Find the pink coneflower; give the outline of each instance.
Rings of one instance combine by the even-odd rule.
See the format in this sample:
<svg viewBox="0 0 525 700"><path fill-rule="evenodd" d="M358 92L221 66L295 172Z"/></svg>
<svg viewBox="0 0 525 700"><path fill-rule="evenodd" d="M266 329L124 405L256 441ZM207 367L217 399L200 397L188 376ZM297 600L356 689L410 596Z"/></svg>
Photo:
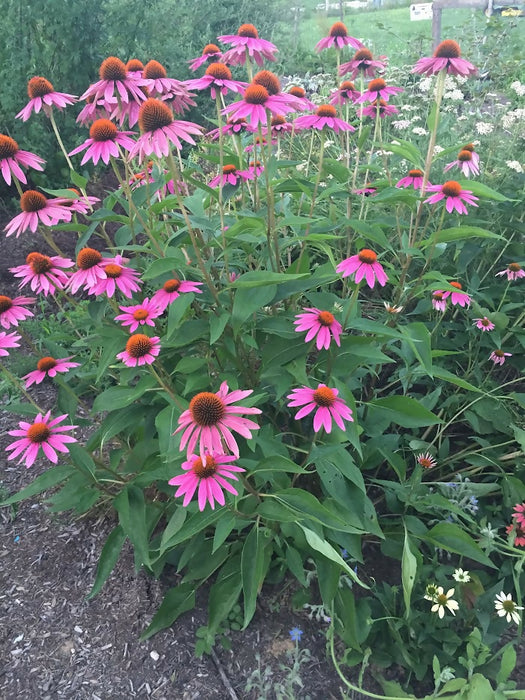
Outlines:
<svg viewBox="0 0 525 700"><path fill-rule="evenodd" d="M168 279L163 285L162 288L156 291L152 297L151 302L155 304L160 310L162 312L182 294L191 292L198 293L202 293L202 290L198 288L204 283L200 282L196 282L189 280L180 280L176 278Z"/></svg>
<svg viewBox="0 0 525 700"><path fill-rule="evenodd" d="M33 190L27 190L22 195L20 199L20 206L23 212L16 216L5 226L6 236L16 234L17 239L20 234L30 229L34 234L38 227L39 223L49 226L54 226L60 221L70 221L72 217L72 213L68 208L63 206L61 199L47 199L44 195L37 191Z"/></svg>
<svg viewBox="0 0 525 700"><path fill-rule="evenodd" d="M303 313L296 315L296 320L294 322L296 332L308 331L304 342L308 342L317 336L316 346L319 351L322 348L329 349L332 336L337 346L340 346L340 336L342 332L342 326L329 311L322 311L316 308L306 309Z"/></svg>
<svg viewBox="0 0 525 700"><path fill-rule="evenodd" d="M429 76L444 70L449 74L468 77L478 71L471 63L460 57L460 48L456 41L450 40L444 40L437 47L432 57L426 57L419 59L411 72L423 74Z"/></svg>
<svg viewBox="0 0 525 700"><path fill-rule="evenodd" d="M225 96L230 89L232 92L241 93L247 87L248 83L239 81L233 80L231 70L224 63L216 62L209 65L206 70L204 76L198 79L193 79L186 82L187 86L191 89L204 90L209 88L212 100L216 98L217 92Z"/></svg>
<svg viewBox="0 0 525 700"><path fill-rule="evenodd" d="M94 204L100 201L98 197L84 195L74 188L68 188L73 194L72 198L60 198L55 201L59 202L60 201L63 205L69 208L74 213L85 215L91 212Z"/></svg>
<svg viewBox="0 0 525 700"><path fill-rule="evenodd" d="M130 77L137 78L141 78L143 70L144 70L144 66L143 62L135 58L133 58L128 60L125 66L128 73Z"/></svg>
<svg viewBox="0 0 525 700"><path fill-rule="evenodd" d="M477 166L479 166L479 163L480 159L479 154L475 151L475 147L473 143L467 143L459 150L462 151L469 151L471 154L473 163Z"/></svg>
<svg viewBox="0 0 525 700"><path fill-rule="evenodd" d="M360 95L360 93L355 87L354 83L350 81L343 81L338 88L330 94L330 105L343 105L349 102L356 103Z"/></svg>
<svg viewBox="0 0 525 700"><path fill-rule="evenodd" d="M141 333L131 335L126 344L126 349L122 352L117 354L117 358L121 360L129 367L142 366L146 364L152 364L160 351L160 338L155 336L151 337Z"/></svg>
<svg viewBox="0 0 525 700"><path fill-rule="evenodd" d="M11 185L13 175L21 183L27 184L27 179L21 167L32 168L39 171L43 170L42 165L46 162L41 158L31 152L20 150L16 141L7 135L0 134L0 171L7 185Z"/></svg>
<svg viewBox="0 0 525 700"><path fill-rule="evenodd" d="M200 511L204 511L207 501L214 510L216 500L221 505L225 505L225 499L222 488L237 496L237 490L225 479L239 480L233 472L243 472L247 470L230 463L236 460L236 456L213 453L200 457L194 454L190 455L187 461L182 463L182 468L188 472L175 477L169 480L170 485L179 487L173 496L178 497L184 495L183 507L187 507L198 487L198 506Z"/></svg>
<svg viewBox="0 0 525 700"><path fill-rule="evenodd" d="M218 186L224 187L227 184L234 186L242 182L253 179L253 175L251 175L246 171L237 170L236 166L232 164L224 165L222 173L213 178L208 184L209 187L214 188Z"/></svg>
<svg viewBox="0 0 525 700"><path fill-rule="evenodd" d="M462 291L462 286L459 282L453 281L448 283L459 291L443 291L443 299L450 298L452 305L458 305L464 308L470 306L472 300L469 295Z"/></svg>
<svg viewBox="0 0 525 700"><path fill-rule="evenodd" d="M317 108L316 113L312 115L306 115L296 118L294 124L296 129L305 129L312 128L321 130L326 127L333 129L337 134L341 131L355 131L354 127L343 120L337 117L337 112L334 106L330 104L323 104Z"/></svg>
<svg viewBox="0 0 525 700"><path fill-rule="evenodd" d="M18 326L18 322L26 319L26 318L34 316L33 312L25 308L25 305L34 303L37 299L33 298L20 296L13 298L4 295L0 295L0 324L3 328L8 329L12 326Z"/></svg>
<svg viewBox="0 0 525 700"><path fill-rule="evenodd" d="M513 353L507 353L500 349L496 349L490 354L489 359L492 360L495 365L504 365L506 357L511 357Z"/></svg>
<svg viewBox="0 0 525 700"><path fill-rule="evenodd" d="M432 305L435 310L439 311L444 313L446 309L447 303L446 299L442 290L435 290L432 295Z"/></svg>
<svg viewBox="0 0 525 700"><path fill-rule="evenodd" d="M86 150L80 165L83 165L91 159L96 166L100 158L106 164L108 164L111 156L118 158L120 154L119 147L127 151L131 150L136 143L128 136L134 132L119 132L115 124L108 119L97 119L92 125L90 129L90 138L69 153L70 157L71 156Z"/></svg>
<svg viewBox="0 0 525 700"><path fill-rule="evenodd" d="M423 172L419 169L413 169L409 171L408 175L400 180L396 183L395 187L400 188L407 188L412 187L416 190L420 190L423 183Z"/></svg>
<svg viewBox="0 0 525 700"><path fill-rule="evenodd" d="M70 357L56 359L50 356L46 356L37 361L37 369L22 377L22 379L26 380L25 387L27 389L33 384L40 384L47 376L53 378L55 377L57 373L67 373L72 368L80 366L80 364L75 362L69 362Z"/></svg>
<svg viewBox="0 0 525 700"><path fill-rule="evenodd" d="M146 324L152 327L156 326L154 320L162 314L162 310L154 303L153 299L150 301L147 297L141 303L130 306L118 306L124 313L117 315L114 320L121 321L124 327L129 326L129 330L132 334L140 325Z"/></svg>
<svg viewBox="0 0 525 700"><path fill-rule="evenodd" d="M161 63L155 60L150 60L144 67L143 74L144 84L150 97L155 97L160 96L172 98L179 97L191 97L185 84L176 79L168 78L166 69Z"/></svg>
<svg viewBox="0 0 525 700"><path fill-rule="evenodd" d="M474 319L474 325L480 330L484 332L489 332L495 329L495 324L486 317Z"/></svg>
<svg viewBox="0 0 525 700"><path fill-rule="evenodd" d="M437 462L428 451L425 453L421 453L416 456L416 462L421 466L426 469L434 468L437 464Z"/></svg>
<svg viewBox="0 0 525 700"><path fill-rule="evenodd" d="M241 117L242 118L236 118L228 119L226 124L221 129L222 135L235 135L243 133L247 131L252 132L255 130L250 126L245 118ZM208 136L215 140L219 138L219 129L217 128L207 133L206 136Z"/></svg>
<svg viewBox="0 0 525 700"><path fill-rule="evenodd" d="M143 79L130 76L124 63L116 57L108 57L102 63L99 70L100 80L92 85L81 95L80 100L85 100L91 97L96 104L99 100L103 100L107 103L115 103L119 101L126 104L131 101L142 102L147 98L141 88L146 83Z"/></svg>
<svg viewBox="0 0 525 700"><path fill-rule="evenodd" d="M506 533L509 534L514 533L514 546L516 547L520 546L525 547L525 525L518 523L513 523L506 527Z"/></svg>
<svg viewBox="0 0 525 700"><path fill-rule="evenodd" d="M287 93L291 95L297 99L300 106L300 109L297 111L314 111L318 106L306 97L306 92L304 88L300 86L292 86L288 88Z"/></svg>
<svg viewBox="0 0 525 700"><path fill-rule="evenodd" d="M223 35L218 37L219 41L231 45L232 48L222 54L222 62L233 65L245 64L247 56L255 61L258 66L262 66L265 59L271 61L276 61L274 54L277 52L277 48L273 43L259 38L257 29L251 24L244 24L239 27L237 35Z"/></svg>
<svg viewBox="0 0 525 700"><path fill-rule="evenodd" d="M205 454L224 454L227 447L235 456L239 456L239 449L236 441L231 431L237 432L247 439L252 439L251 431L260 429L256 423L242 416L247 414L252 415L261 413L260 409L253 407L245 407L232 404L243 399L252 394L254 390L236 390L229 392L228 384L223 381L217 393L201 392L192 398L188 409L181 414L178 421L179 426L175 432L184 431L181 438L180 449L184 450L187 445L187 459L195 452L195 448L198 441L200 458L205 460Z"/></svg>
<svg viewBox="0 0 525 700"><path fill-rule="evenodd" d="M0 334L0 356L9 356L9 352L5 348L16 348L20 347L19 341L21 340L21 336L15 332L7 333L3 331Z"/></svg>
<svg viewBox="0 0 525 700"><path fill-rule="evenodd" d="M272 117L271 122L271 136L277 137L283 134L290 133L294 130L294 126L291 122L287 122L283 115L277 115ZM263 135L268 135L268 127L265 127L262 131ZM277 144L277 139L272 138L272 145ZM245 149L247 152L248 148Z"/></svg>
<svg viewBox="0 0 525 700"><path fill-rule="evenodd" d="M506 269L496 273L496 276L506 275L509 282L525 277L525 271L519 263L513 262L508 265Z"/></svg>
<svg viewBox="0 0 525 700"><path fill-rule="evenodd" d="M102 263L102 269L104 277L100 278L94 286L88 288L88 293L97 296L105 293L108 297L112 297L117 289L127 298L131 298L133 293L140 290L140 284L139 273L135 270L124 265L128 260L118 255Z"/></svg>
<svg viewBox="0 0 525 700"><path fill-rule="evenodd" d="M35 461L41 448L48 459L55 464L59 461L57 452L69 453L65 443L73 443L78 441L71 436L62 434L63 432L75 429L78 426L70 425L57 426L68 416L65 414L51 420L49 411L44 416L39 413L32 424L24 421L19 422L19 429L7 432L9 435L20 438L6 447L7 451L13 450L7 460L11 460L21 455L19 463L25 462L27 468L31 467Z"/></svg>
<svg viewBox="0 0 525 700"><path fill-rule="evenodd" d="M195 58L188 61L190 69L194 71L201 67L204 63L209 62L209 63L222 61L222 53L219 48L219 47L214 44L207 44L204 48L201 56Z"/></svg>
<svg viewBox="0 0 525 700"><path fill-rule="evenodd" d="M475 175L479 175L479 159L477 162L474 160L472 151L467 150L460 151L456 160L449 163L444 167L444 172L448 172L451 168L457 167L460 169L464 176L469 177L470 174Z"/></svg>
<svg viewBox="0 0 525 700"><path fill-rule="evenodd" d="M426 203L437 203L446 198L446 210L450 213L455 210L460 214L469 214L464 203L477 207L478 205L474 203L479 199L471 193L472 191L462 189L460 184L455 181L448 181L441 185L431 185L427 186L427 192L437 192L423 202Z"/></svg>
<svg viewBox="0 0 525 700"><path fill-rule="evenodd" d="M61 110L68 105L74 104L77 99L74 95L55 91L53 86L47 79L37 76L30 79L28 83L27 90L30 100L26 106L16 115L16 118L21 118L24 122L28 120L32 112L38 113L42 109L45 114L50 117L53 106Z"/></svg>
<svg viewBox="0 0 525 700"><path fill-rule="evenodd" d="M32 291L36 293L42 292L46 297L49 294L54 295L56 289L65 289L70 277L64 270L73 266L74 264L72 260L58 256L54 256L50 257L36 252L28 253L25 264L15 267L9 269L16 277L21 278L20 288L29 283Z"/></svg>
<svg viewBox="0 0 525 700"><path fill-rule="evenodd" d="M264 171L264 167L259 160L253 160L249 162L249 166L247 170L239 171L239 174L244 175L248 179L253 179L260 176Z"/></svg>
<svg viewBox="0 0 525 700"><path fill-rule="evenodd" d="M359 116L367 116L375 119L379 111L379 118L384 118L387 116L391 116L398 113L400 111L394 106L389 104L384 99L374 100L373 103L359 110L358 111Z"/></svg>
<svg viewBox="0 0 525 700"><path fill-rule="evenodd" d="M84 290L89 290L95 286L100 280L105 279L104 266L111 258L104 258L99 251L92 248L87 247L80 250L77 256L76 263L78 270L71 275L68 285L74 295L82 285Z"/></svg>
<svg viewBox="0 0 525 700"><path fill-rule="evenodd" d="M181 139L186 142L195 145L192 135L201 135L201 127L191 122L173 119L173 113L165 103L155 98L149 98L140 106L138 122L142 133L130 153L130 157L138 156L141 164L145 156L149 156L154 152L158 157L167 156L170 152L170 143L174 144L177 149L182 149Z"/></svg>
<svg viewBox="0 0 525 700"><path fill-rule="evenodd" d="M267 148L268 144L267 139L263 137L262 139L258 136L256 136L254 142L245 147L244 151L248 153L252 153L254 151L262 151L262 149ZM268 130L265 126L263 130L262 128L263 133L267 134ZM274 145L278 142L274 139L272 139L272 145Z"/></svg>
<svg viewBox="0 0 525 700"><path fill-rule="evenodd" d="M94 101L92 97L87 97L86 104L79 113L75 121L83 126L87 126L97 119L102 118L109 118L111 112L118 107L118 103L108 103L104 100Z"/></svg>
<svg viewBox="0 0 525 700"><path fill-rule="evenodd" d="M370 196L371 196L377 192L377 189L374 187L369 183L363 187L352 190L353 194L359 195Z"/></svg>
<svg viewBox="0 0 525 700"><path fill-rule="evenodd" d="M276 104L280 103L283 107L283 112L292 110L295 111L301 111L304 107L304 101L294 95L290 92L282 92L280 80L276 74L267 70L262 70L255 74L253 78L252 84L261 86L265 88L272 99L272 104Z"/></svg>
<svg viewBox="0 0 525 700"><path fill-rule="evenodd" d="M323 384L319 384L317 389L315 390L305 386L294 390L287 397L289 400L288 407L292 408L302 406L295 416L296 421L316 410L314 417L313 424L314 431L318 432L323 426L328 434L332 430L332 418L341 430L345 430L344 419L353 422L352 411L342 399L338 398L338 390L334 388L330 388Z"/></svg>
<svg viewBox="0 0 525 700"><path fill-rule="evenodd" d="M294 95L280 92L280 82L276 75L268 71L261 71L254 77L254 81L244 90L243 99L228 106L223 110L223 114L230 114L236 118L244 117L249 118L251 126L255 128L260 124L267 124L267 111L271 112L273 116L297 111L302 107L300 102Z"/></svg>
<svg viewBox="0 0 525 700"><path fill-rule="evenodd" d="M332 48L341 49L345 46L349 45L356 49L363 48L363 44L356 38L349 36L346 26L342 22L338 21L333 24L331 28L328 36L323 38L316 44L315 49L318 53L325 49Z"/></svg>
<svg viewBox="0 0 525 700"><path fill-rule="evenodd" d="M516 504L513 508L514 513L513 513L512 517L521 527L525 527L525 502L520 504Z"/></svg>
<svg viewBox="0 0 525 700"><path fill-rule="evenodd" d="M380 78L376 78L370 81L366 90L356 101L359 103L369 102L373 103L377 100L383 100L388 101L391 95L395 95L401 92L404 92L403 88L396 87L387 85L384 79Z"/></svg>
<svg viewBox="0 0 525 700"><path fill-rule="evenodd" d="M352 60L341 65L339 69L339 75L343 75L350 73L353 80L361 73L365 77L373 78L378 70L384 70L386 65L383 59L387 57L381 56L378 60L374 60L371 52L366 48L362 46L355 54Z"/></svg>
<svg viewBox="0 0 525 700"><path fill-rule="evenodd" d="M381 264L377 262L377 254L373 251L369 249L362 249L359 253L344 260L336 267L336 271L342 274L343 278L355 273L354 281L357 285L364 277L369 287L373 289L376 279L381 286L385 286L388 278Z"/></svg>

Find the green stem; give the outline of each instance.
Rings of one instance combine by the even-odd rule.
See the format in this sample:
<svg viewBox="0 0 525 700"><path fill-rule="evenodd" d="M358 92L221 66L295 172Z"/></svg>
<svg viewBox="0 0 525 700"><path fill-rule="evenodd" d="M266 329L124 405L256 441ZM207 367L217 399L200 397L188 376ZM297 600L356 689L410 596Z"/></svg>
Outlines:
<svg viewBox="0 0 525 700"><path fill-rule="evenodd" d="M59 133L54 117L53 111L51 109L49 116L50 121L59 145L71 171L74 171L74 168L65 148Z"/></svg>

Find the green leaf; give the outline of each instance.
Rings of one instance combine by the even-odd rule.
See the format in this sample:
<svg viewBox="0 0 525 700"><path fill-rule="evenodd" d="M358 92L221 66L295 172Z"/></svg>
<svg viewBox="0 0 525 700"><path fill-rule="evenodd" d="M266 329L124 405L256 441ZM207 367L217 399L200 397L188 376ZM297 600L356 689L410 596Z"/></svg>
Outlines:
<svg viewBox="0 0 525 700"><path fill-rule="evenodd" d="M311 275L307 274L300 274L278 273L263 271L252 271L242 275L234 281L230 286L234 288L248 288L259 287L282 283L287 283L293 280L305 279Z"/></svg>
<svg viewBox="0 0 525 700"><path fill-rule="evenodd" d="M194 299L194 293L186 293L181 295L170 305L168 314L167 339L170 340L174 334L180 327L184 317L187 311L190 307Z"/></svg>
<svg viewBox="0 0 525 700"><path fill-rule="evenodd" d="M88 451L77 444L71 444L68 449L72 460L76 467L82 471L95 482L96 480L95 473L96 469L96 465Z"/></svg>
<svg viewBox="0 0 525 700"><path fill-rule="evenodd" d="M512 642L509 642L502 655L500 669L497 675L496 680L498 684L502 684L506 683L516 665L517 655Z"/></svg>
<svg viewBox="0 0 525 700"><path fill-rule="evenodd" d="M165 551L167 547L166 543L180 531L186 519L187 513L187 509L181 506L177 506L166 526L163 532L160 545L160 550L161 554Z"/></svg>
<svg viewBox="0 0 525 700"><path fill-rule="evenodd" d="M404 141L400 139L396 139L397 143L388 143L387 149L407 160L419 168L422 164L422 156L419 150L414 145L407 141Z"/></svg>
<svg viewBox="0 0 525 700"><path fill-rule="evenodd" d="M305 535L307 542L313 549L340 566L351 579L365 589L369 589L369 587L361 581L355 572L345 561L333 546L328 542L320 537L315 532L299 523L298 523Z"/></svg>
<svg viewBox="0 0 525 700"><path fill-rule="evenodd" d="M469 391L479 393L483 393L483 391L462 378L458 377L451 372L443 368L434 365L433 369L433 373L434 377L449 382Z"/></svg>
<svg viewBox="0 0 525 700"><path fill-rule="evenodd" d="M140 637L140 641L144 641L163 629L169 627L179 616L195 607L195 587L193 583L182 584L170 589L164 598L158 610L149 625Z"/></svg>
<svg viewBox="0 0 525 700"><path fill-rule="evenodd" d="M307 586L307 582L302 557L298 551L287 543L285 556L288 567L291 572L297 579L302 586L306 588Z"/></svg>
<svg viewBox="0 0 525 700"><path fill-rule="evenodd" d="M494 190L488 186L482 183L477 181L464 180L459 182L462 189L471 191L476 197L492 199L498 201L514 201L509 198Z"/></svg>
<svg viewBox="0 0 525 700"><path fill-rule="evenodd" d="M230 558L222 568L219 573L216 581L211 588L208 598L208 629L212 635L216 634L222 621L227 617L233 607L238 601L242 589L241 572L241 563L239 555Z"/></svg>
<svg viewBox="0 0 525 700"><path fill-rule="evenodd" d="M263 580L264 572L264 549L268 542L261 531L257 522L255 524L245 540L241 556L241 570L244 606L244 618L243 629L246 629L255 612L258 593Z"/></svg>
<svg viewBox="0 0 525 700"><path fill-rule="evenodd" d="M250 473L271 472L283 472L303 474L309 473L307 469L302 468L291 460L281 455L273 455L257 462L253 469L250 469Z"/></svg>
<svg viewBox="0 0 525 700"><path fill-rule="evenodd" d="M177 545L189 539L199 532L203 531L221 517L222 513L220 508L206 513L199 512L190 517L183 525L178 532L167 538L164 544L164 551Z"/></svg>
<svg viewBox="0 0 525 700"><path fill-rule="evenodd" d="M148 565L150 564L146 515L146 507L143 490L129 484L114 500L113 504L119 515L119 521L123 530L132 543L139 560L141 564Z"/></svg>
<svg viewBox="0 0 525 700"><path fill-rule="evenodd" d="M415 581L417 570L417 560L411 550L411 541L405 526L404 531L404 542L402 560L402 576L403 592L405 607L405 616L408 620L410 616L410 607L411 595Z"/></svg>
<svg viewBox="0 0 525 700"><path fill-rule="evenodd" d="M422 539L432 544L437 547L462 555L491 568L496 568L487 555L482 550L472 537L456 524L447 522L441 522L434 526Z"/></svg>
<svg viewBox="0 0 525 700"><path fill-rule="evenodd" d="M492 686L488 679L480 673L475 673L470 680L468 686L468 693L463 692L461 697L467 700L494 700L495 696ZM516 697L514 694L512 697Z"/></svg>
<svg viewBox="0 0 525 700"><path fill-rule="evenodd" d="M334 515L332 511L324 506L319 501L313 494L298 488L291 488L274 493L272 498L285 505L291 510L296 512L298 520L310 519L336 531L351 532L355 532L355 528L348 525L346 521Z"/></svg>
<svg viewBox="0 0 525 700"><path fill-rule="evenodd" d="M0 503L0 507L10 505L39 494L53 487L67 479L75 470L69 465L58 465L48 469L42 474L34 479L33 482L15 494L9 497Z"/></svg>
<svg viewBox="0 0 525 700"><path fill-rule="evenodd" d="M247 287L237 289L235 294L232 315L232 324L235 332L237 333L248 318L254 313L262 307L270 303L274 298L277 288L273 283L266 286L258 286L257 288Z"/></svg>
<svg viewBox="0 0 525 700"><path fill-rule="evenodd" d="M369 408L370 419L373 420L373 414L377 412L382 421L386 415L389 421L406 428L414 428L432 425L443 422L434 414L425 408L416 400L406 396L392 396L371 401L367 404Z"/></svg>
<svg viewBox="0 0 525 700"><path fill-rule="evenodd" d="M225 513L216 526L213 541L212 554L215 553L226 540L232 531L236 524L236 518L231 514Z"/></svg>
<svg viewBox="0 0 525 700"><path fill-rule="evenodd" d="M151 388L154 384L153 378L146 374L133 388L121 386L110 387L97 396L93 404L93 412L104 411L114 411L128 406L143 395L145 391Z"/></svg>
<svg viewBox="0 0 525 700"><path fill-rule="evenodd" d="M150 280L170 272L175 278L177 275L177 271L180 267L181 263L180 257L165 257L153 261L146 269L142 275L142 280Z"/></svg>
<svg viewBox="0 0 525 700"><path fill-rule="evenodd" d="M210 336L209 345L212 346L221 336L229 320L230 316L228 313L224 313L217 317L215 314L210 314Z"/></svg>
<svg viewBox="0 0 525 700"><path fill-rule="evenodd" d="M423 322L414 322L398 328L405 337L412 350L430 378L433 376L431 343L431 334Z"/></svg>
<svg viewBox="0 0 525 700"><path fill-rule="evenodd" d="M97 595L108 578L117 562L126 539L126 535L120 525L117 525L109 535L104 545L97 565L97 569L94 583L90 591L86 597L88 600Z"/></svg>
<svg viewBox="0 0 525 700"><path fill-rule="evenodd" d="M428 239L422 241L419 245L423 248L440 243L445 243L473 238L481 238L502 239L503 236L496 234L479 227L471 226L459 226L434 232Z"/></svg>

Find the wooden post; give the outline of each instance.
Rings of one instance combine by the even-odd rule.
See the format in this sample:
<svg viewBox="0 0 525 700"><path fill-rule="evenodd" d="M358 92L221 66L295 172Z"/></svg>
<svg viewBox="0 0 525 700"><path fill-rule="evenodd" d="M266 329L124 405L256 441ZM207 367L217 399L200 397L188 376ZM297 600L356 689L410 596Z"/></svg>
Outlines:
<svg viewBox="0 0 525 700"><path fill-rule="evenodd" d="M432 10L433 10L432 27L432 36L433 48L434 50L441 41L441 17L443 9L462 9L466 8L475 9L481 9L490 13L492 10L493 0L434 0ZM512 6L516 4L516 0L497 0L498 6Z"/></svg>

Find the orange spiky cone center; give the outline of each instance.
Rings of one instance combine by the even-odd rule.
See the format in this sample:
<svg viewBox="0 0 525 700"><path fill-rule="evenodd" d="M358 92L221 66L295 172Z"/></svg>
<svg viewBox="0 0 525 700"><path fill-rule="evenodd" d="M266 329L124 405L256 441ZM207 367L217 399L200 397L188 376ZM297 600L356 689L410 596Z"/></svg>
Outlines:
<svg viewBox="0 0 525 700"><path fill-rule="evenodd" d="M324 387L320 387L314 391L313 397L314 401L318 406L323 407L330 407L334 404L336 400L336 396L333 391L333 390L326 386Z"/></svg>
<svg viewBox="0 0 525 700"><path fill-rule="evenodd" d="M361 262L368 264L372 264L377 262L377 254L373 251L369 249L363 249L358 253L358 257Z"/></svg>
<svg viewBox="0 0 525 700"><path fill-rule="evenodd" d="M18 145L16 141L10 137L6 135L0 134L0 160L7 158L11 158L17 153L19 149Z"/></svg>
<svg viewBox="0 0 525 700"><path fill-rule="evenodd" d="M139 110L139 114L138 118L139 126L142 132L152 132L156 130L170 125L173 121L173 115L169 107L163 101L153 98L148 98L141 106Z"/></svg>
<svg viewBox="0 0 525 700"><path fill-rule="evenodd" d="M79 251L76 262L78 268L83 270L87 270L93 267L98 264L102 261L102 256L100 252L94 249L88 247Z"/></svg>
<svg viewBox="0 0 525 700"><path fill-rule="evenodd" d="M47 203L47 200L45 196L39 192L34 190L28 190L23 193L20 199L20 205L22 210L27 213L36 212L46 207Z"/></svg>
<svg viewBox="0 0 525 700"><path fill-rule="evenodd" d="M101 80L114 81L124 81L127 77L126 65L118 58L113 56L105 59L102 63L99 70L99 75Z"/></svg>
<svg viewBox="0 0 525 700"><path fill-rule="evenodd" d="M90 136L94 141L99 142L112 141L116 138L118 131L116 125L108 119L102 118L94 121L90 128Z"/></svg>
<svg viewBox="0 0 525 700"><path fill-rule="evenodd" d="M37 369L42 372L46 372L53 368L57 365L57 361L53 357L47 356L40 359L37 363Z"/></svg>
<svg viewBox="0 0 525 700"><path fill-rule="evenodd" d="M42 97L50 93L54 92L54 88L51 82L44 78L40 76L35 76L28 81L27 91L30 99L34 99L38 97Z"/></svg>
<svg viewBox="0 0 525 700"><path fill-rule="evenodd" d="M452 40L444 40L439 44L434 53L434 57L447 58L459 58L461 54L459 44Z"/></svg>
<svg viewBox="0 0 525 700"><path fill-rule="evenodd" d="M208 427L215 426L226 415L226 407L221 398L215 394L210 392L201 392L194 397L190 402L189 410L194 422L203 427Z"/></svg>

